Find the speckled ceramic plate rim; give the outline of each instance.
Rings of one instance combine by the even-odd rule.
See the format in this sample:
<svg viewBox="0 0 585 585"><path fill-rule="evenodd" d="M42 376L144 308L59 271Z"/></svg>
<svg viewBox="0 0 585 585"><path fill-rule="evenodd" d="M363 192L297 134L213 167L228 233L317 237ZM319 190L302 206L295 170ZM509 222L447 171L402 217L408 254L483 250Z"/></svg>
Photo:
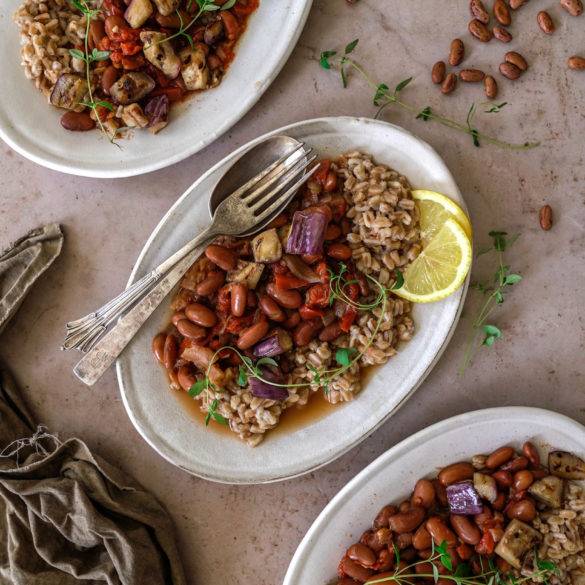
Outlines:
<svg viewBox="0 0 585 585"><path fill-rule="evenodd" d="M301 34L309 14L313 0L291 0L300 4L296 21L286 31L289 37L277 45L281 50L280 54L272 54L274 61L263 78L257 79L251 78L252 66L243 77L248 77L250 81L250 88L243 92L238 106L229 108L224 120L215 130L208 130L187 147L174 153L169 144L160 145L160 157L150 156L150 160L139 162L121 163L107 169L74 162L48 151L25 135L12 123L9 114L4 115L0 104L0 138L20 155L46 168L73 175L100 178L118 178L135 176L155 171L177 163L198 152L213 142L241 119L256 103L278 75L290 56ZM7 33L11 40L18 31L10 16L19 4L19 0L13 0L0 9L0 32ZM184 117L183 131L188 131L196 121L189 118L188 103L199 98L195 97L181 105L181 111L173 123L181 124L180 116ZM20 84L24 80L29 87L24 90L40 95L31 83L25 78L23 69L15 73L12 66L10 75L17 75L15 81ZM97 140L94 136L94 141L85 146L96 149L96 155L99 160L99 149L110 147L106 140ZM34 96L25 95L32 101L31 107L51 107L37 102ZM135 136L127 144L126 148L139 148ZM275 35L282 35L282 28L274 30ZM51 118L51 123L58 124L58 117ZM236 65L232 64L230 71L235 74ZM149 140L161 139L148 134ZM263 16L264 20L270 17L270 11ZM173 132L171 124L165 132ZM65 131L57 126L59 133ZM5 77L9 71L4 71ZM248 41L244 34L244 41ZM7 112L11 108L7 105Z"/></svg>
<svg viewBox="0 0 585 585"><path fill-rule="evenodd" d="M202 473L179 464L153 441L139 419L135 415L129 403L125 381L124 353L116 363L117 376L123 403L130 419L140 434L155 451L168 461L191 474L214 482L232 484L260 484L281 481L305 475L330 463L355 447L381 426L410 398L437 363L448 344L456 328L464 303L469 283L469 275L464 286L454 294L459 297L457 309L448 332L431 362L407 394L403 396L399 403L373 426L364 431L360 437L340 450L335 451L334 455L312 466L294 473L270 476L259 479L251 478L244 480ZM146 269L142 266L144 258L161 229L172 217L176 209L191 192L196 190L199 184L223 166L227 167L247 150L268 137L281 134L317 123L322 123L335 125L335 121L370 125L375 124L383 125L416 141L445 167L446 173L451 175L437 152L428 144L401 127L377 120L345 116L310 119L294 123L265 134L240 147L211 168L188 188L163 217L146 242L137 260L129 278L128 285L132 284ZM460 205L467 209L460 192ZM198 197L205 196L202 192Z"/></svg>
<svg viewBox="0 0 585 585"><path fill-rule="evenodd" d="M382 506L392 501L399 501L408 490L409 483L401 493L385 492L381 495L376 489L390 477L396 477L400 482L404 476L424 477L428 472L415 462L408 463L409 456L420 447L420 453L434 458L438 467L472 456L479 452L488 452L504 444L513 444L520 440L533 439L534 433L538 434L537 446L557 447L563 449L574 449L578 444L585 454L585 427L567 416L545 409L517 406L507 406L468 412L439 422L425 428L397 444L381 455L353 478L335 495L317 517L301 541L291 561L282 585L327 585L335 575L337 563L346 547L356 540L374 515L366 517L361 515L364 508L371 508L373 515ZM466 444L450 456L454 446L450 443L458 432L472 433L474 429L490 424L496 430L482 451L474 451ZM571 443L573 447L550 440L553 433L567 437L566 443ZM303 572L308 567L319 567L324 574L314 575L311 568ZM341 534L335 522L342 522L347 530ZM508 432L502 432L505 422ZM343 509L351 503L351 510ZM324 554L329 554L330 558L324 559Z"/></svg>

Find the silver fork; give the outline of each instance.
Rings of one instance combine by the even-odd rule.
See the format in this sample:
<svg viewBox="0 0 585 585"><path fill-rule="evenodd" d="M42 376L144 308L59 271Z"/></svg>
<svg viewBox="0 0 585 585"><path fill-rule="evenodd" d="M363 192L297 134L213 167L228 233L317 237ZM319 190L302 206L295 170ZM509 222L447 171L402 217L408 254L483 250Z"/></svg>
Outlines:
<svg viewBox="0 0 585 585"><path fill-rule="evenodd" d="M74 372L81 381L90 386L96 382L113 363L145 322L166 296L176 285L201 252L211 237L220 234L238 235L247 232L268 218L276 211L284 208L300 186L310 178L319 167L315 166L282 193L282 185L257 199L249 205L242 206L240 202L232 203L232 196L225 200L226 205L224 213L229 213L226 225L230 231L213 232L209 227L204 237L195 238L198 242L147 295L125 315L119 319L118 323L100 339L95 344L75 366ZM310 157L300 168L306 168L317 156Z"/></svg>
<svg viewBox="0 0 585 585"><path fill-rule="evenodd" d="M260 224L282 207L304 180L298 178L315 159L317 155L309 156L313 150L303 151L304 155L291 162L283 165L293 154L303 147L303 143L275 161L235 191L218 205L211 222L207 228L157 267L102 307L80 319L67 323L67 333L62 350L77 349L83 352L89 351L102 336L110 325L135 304L172 268L195 249L219 235L239 235ZM296 179L296 183L284 192L284 188Z"/></svg>

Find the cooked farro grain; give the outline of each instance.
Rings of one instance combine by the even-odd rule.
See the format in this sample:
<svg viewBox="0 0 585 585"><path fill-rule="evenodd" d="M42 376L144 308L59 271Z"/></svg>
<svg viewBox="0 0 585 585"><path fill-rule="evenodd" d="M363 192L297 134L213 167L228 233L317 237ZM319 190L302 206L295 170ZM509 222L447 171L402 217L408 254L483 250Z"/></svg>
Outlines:
<svg viewBox="0 0 585 585"><path fill-rule="evenodd" d="M552 560L559 570L559 575L551 577L550 582L554 585L583 585L585 581L585 485L569 481L566 486L564 503L562 508L543 512L537 517L533 524L536 529L540 531L543 536L543 540L538 552L539 558Z"/></svg>
<svg viewBox="0 0 585 585"><path fill-rule="evenodd" d="M294 349L289 356L292 368L287 377L288 397L281 402L256 398L249 389L238 386L235 379L237 373L234 368L228 368L226 385L219 391L208 391L199 395L202 410L207 411L213 399L219 401L218 412L228 419L230 429L250 446L258 446L267 431L277 426L282 412L288 408L305 406L313 393L325 390L319 384L312 382L314 378L309 366L317 368L336 368L335 351L340 347L354 348L363 353L360 359L342 374L333 378L326 390L326 398L333 404L353 400L361 389L361 368L383 364L397 353L399 344L410 340L414 333L411 303L389 294L383 315L381 305L370 311L363 311L348 333L340 336L332 343L313 340L307 346ZM417 256L421 249L418 211L411 196L410 187L406 178L386 166L376 164L369 155L355 151L340 157L331 166L341 180L343 196L348 204L347 218L351 219L351 231L347 236L357 268L388 286L393 280L395 267L403 268ZM202 257L187 273L182 283L182 289L172 302L173 310L182 310L190 301L190 291L194 291L208 269L209 261ZM294 384L307 384L299 388Z"/></svg>

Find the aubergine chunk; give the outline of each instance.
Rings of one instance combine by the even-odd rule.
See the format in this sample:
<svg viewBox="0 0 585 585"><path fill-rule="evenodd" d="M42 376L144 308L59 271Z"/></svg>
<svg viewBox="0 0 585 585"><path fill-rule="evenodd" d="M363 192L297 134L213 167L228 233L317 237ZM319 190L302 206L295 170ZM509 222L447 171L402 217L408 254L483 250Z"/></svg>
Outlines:
<svg viewBox="0 0 585 585"><path fill-rule="evenodd" d="M276 229L273 228L262 232L255 237L252 241L252 247L254 258L256 262L269 263L279 261L282 257L282 246Z"/></svg>
<svg viewBox="0 0 585 585"><path fill-rule="evenodd" d="M206 63L206 56L204 51L200 47L188 47L182 50L179 54L181 62L181 74L187 90L200 90L208 88L209 78L209 70Z"/></svg>
<svg viewBox="0 0 585 585"><path fill-rule="evenodd" d="M504 535L496 547L495 552L512 566L518 569L522 568L522 561L525 555L542 539L542 534L530 526L514 518L510 523L506 529Z"/></svg>
<svg viewBox="0 0 585 585"><path fill-rule="evenodd" d="M168 77L172 79L176 78L179 74L181 70L181 61L174 51L169 41L163 40L167 37L163 33L152 31L141 31L140 38L144 45L143 52L146 59Z"/></svg>
<svg viewBox="0 0 585 585"><path fill-rule="evenodd" d="M180 0L154 0L155 3L158 10L163 16L167 16L173 13L178 9L180 4Z"/></svg>
<svg viewBox="0 0 585 585"><path fill-rule="evenodd" d="M57 107L70 110L80 110L80 104L84 99L88 92L88 88L87 81L81 76L71 73L67 73L61 75L57 80L50 96L50 103Z"/></svg>
<svg viewBox="0 0 585 585"><path fill-rule="evenodd" d="M562 498L564 490L564 482L561 478L551 475L536 481L528 488L528 492L536 499L547 506L553 508L560 508L562 503Z"/></svg>
<svg viewBox="0 0 585 585"><path fill-rule="evenodd" d="M142 26L150 17L153 14L154 10L150 0L131 0L131 1L123 16L132 28L136 29Z"/></svg>
<svg viewBox="0 0 585 585"><path fill-rule="evenodd" d="M577 480L581 480L585 479L585 461L579 457L569 452L561 451L554 451L549 453L548 460L548 466L551 474L564 479Z"/></svg>
<svg viewBox="0 0 585 585"><path fill-rule="evenodd" d="M240 282L245 283L250 290L255 289L262 275L264 268L264 264L242 260L238 260L236 268L233 270L228 272L227 277L227 282Z"/></svg>
<svg viewBox="0 0 585 585"><path fill-rule="evenodd" d="M110 95L118 104L125 105L139 101L151 92L156 85L153 79L145 73L141 72L130 72L123 75L110 89Z"/></svg>

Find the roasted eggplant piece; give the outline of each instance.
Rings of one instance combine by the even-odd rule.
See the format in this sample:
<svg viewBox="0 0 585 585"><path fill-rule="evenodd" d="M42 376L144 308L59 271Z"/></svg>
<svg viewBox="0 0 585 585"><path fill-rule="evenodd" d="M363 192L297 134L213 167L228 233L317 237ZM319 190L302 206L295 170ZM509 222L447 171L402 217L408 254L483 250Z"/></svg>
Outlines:
<svg viewBox="0 0 585 585"><path fill-rule="evenodd" d="M173 13L179 6L181 0L154 0L155 3L158 10L162 15L167 16Z"/></svg>
<svg viewBox="0 0 585 585"><path fill-rule="evenodd" d="M209 80L209 70L206 64L206 56L204 51L200 47L188 47L182 50L179 55L181 63L181 74L187 90L201 90L207 88Z"/></svg>
<svg viewBox="0 0 585 585"><path fill-rule="evenodd" d="M502 538L495 549L496 553L514 567L518 569L522 568L522 561L524 557L542 538L541 533L530 526L514 518L509 524Z"/></svg>
<svg viewBox="0 0 585 585"><path fill-rule="evenodd" d="M204 32L204 42L208 45L213 45L220 41L224 38L224 26L222 20L218 20L214 22L207 25Z"/></svg>
<svg viewBox="0 0 585 585"><path fill-rule="evenodd" d="M153 90L156 84L152 78L145 73L141 72L130 72L125 74L115 83L110 87L110 95L118 104L125 105L139 101Z"/></svg>
<svg viewBox="0 0 585 585"><path fill-rule="evenodd" d="M148 126L152 133L156 134L168 124L169 104L168 96L164 95L160 95L152 98L146 104L144 111L149 121Z"/></svg>
<svg viewBox="0 0 585 585"><path fill-rule="evenodd" d="M124 14L124 17L131 27L135 29L143 25L148 19L153 14L154 10L150 0L131 0Z"/></svg>
<svg viewBox="0 0 585 585"><path fill-rule="evenodd" d="M262 232L255 237L252 241L252 248L255 261L258 262L269 263L279 261L282 257L282 246L277 232L274 228Z"/></svg>
<svg viewBox="0 0 585 585"><path fill-rule="evenodd" d="M80 104L88 92L88 86L85 79L78 75L70 73L66 73L61 75L57 80L50 97L50 103L57 107L72 110L80 110Z"/></svg>
<svg viewBox="0 0 585 585"><path fill-rule="evenodd" d="M550 472L554 475L564 479L581 480L585 479L585 461L579 457L571 453L562 451L552 451L548 457L548 464Z"/></svg>
<svg viewBox="0 0 585 585"><path fill-rule="evenodd" d="M239 260L238 260L236 268L233 270L228 272L227 277L227 282L244 282L250 290L255 289L259 281L264 269L264 264Z"/></svg>
<svg viewBox="0 0 585 585"><path fill-rule="evenodd" d="M528 488L528 492L536 499L549 507L556 508L560 508L562 503L562 499L564 488L564 482L561 478L551 475L536 481Z"/></svg>
<svg viewBox="0 0 585 585"><path fill-rule="evenodd" d="M165 41L166 35L160 32L148 31L141 31L140 38L144 45L143 52L146 59L165 74L169 78L173 79L177 77L181 70L181 61L174 51L169 41Z"/></svg>
<svg viewBox="0 0 585 585"><path fill-rule="evenodd" d="M496 482L494 478L488 475L476 471L473 478L474 487L481 497L493 504L497 498L498 492Z"/></svg>

